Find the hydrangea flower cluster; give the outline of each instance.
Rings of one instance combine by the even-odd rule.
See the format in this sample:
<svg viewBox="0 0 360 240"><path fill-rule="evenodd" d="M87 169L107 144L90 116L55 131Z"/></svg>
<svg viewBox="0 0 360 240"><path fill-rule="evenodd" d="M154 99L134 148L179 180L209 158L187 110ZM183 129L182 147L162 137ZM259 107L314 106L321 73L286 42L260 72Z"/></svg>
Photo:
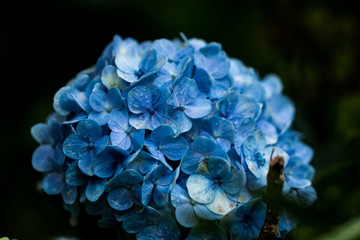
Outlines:
<svg viewBox="0 0 360 240"><path fill-rule="evenodd" d="M183 41L162 39L140 43L133 39L116 36L104 51L94 67L83 71L55 94L53 105L55 111L47 120L32 127L31 134L40 145L33 153L32 164L35 169L44 174L42 189L49 195L61 194L67 209L71 209L79 203L83 203L88 214L101 216L99 226L121 228L138 239L180 239L181 235L190 239L257 239L265 217L265 206L260 197L266 188L266 176L268 171L271 152L284 157L286 179L283 191L284 196L302 204L311 204L317 197L311 183L315 170L309 165L314 151L301 141L301 135L291 129L295 113L294 105L282 92L282 85L278 76L271 74L261 79L254 69L247 67L238 59L229 58L218 43L208 43L199 39L188 39L182 34ZM284 211L280 220L280 232L281 238L296 225L293 218Z"/></svg>

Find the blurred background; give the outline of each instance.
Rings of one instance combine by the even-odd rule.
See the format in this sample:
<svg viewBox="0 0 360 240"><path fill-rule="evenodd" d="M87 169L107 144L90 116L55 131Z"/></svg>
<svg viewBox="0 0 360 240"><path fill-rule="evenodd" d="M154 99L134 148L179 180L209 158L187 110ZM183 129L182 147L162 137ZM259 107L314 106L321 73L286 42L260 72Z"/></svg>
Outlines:
<svg viewBox="0 0 360 240"><path fill-rule="evenodd" d="M49 196L36 189L42 175L31 168L31 156L38 144L30 136L30 126L43 121L52 110L52 101L54 93L78 72L94 64L105 46L111 41L114 34L134 38L140 41L178 37L180 32L184 32L188 38L196 37L211 41L220 42L228 55L242 60L245 64L258 70L260 76L273 72L280 76L284 85L284 91L295 103L297 112L293 128L303 133L305 142L314 148L315 154L312 163L317 172L313 184L319 196L315 204L307 208L298 208L293 211L299 222L298 227L289 234L288 239L360 239L360 94L359 67L360 1L315 1L257 1L239 2L205 0L159 1L89 0L53 0L43 1L15 2L6 7L2 5L0 40L1 98L0 213L0 235L21 240L30 239L52 239L62 235L78 237L82 239L110 239L114 237L113 231L99 229L96 224L97 217L90 217L84 212L80 213L79 225L71 227L69 223L69 213L63 210L60 196Z"/></svg>

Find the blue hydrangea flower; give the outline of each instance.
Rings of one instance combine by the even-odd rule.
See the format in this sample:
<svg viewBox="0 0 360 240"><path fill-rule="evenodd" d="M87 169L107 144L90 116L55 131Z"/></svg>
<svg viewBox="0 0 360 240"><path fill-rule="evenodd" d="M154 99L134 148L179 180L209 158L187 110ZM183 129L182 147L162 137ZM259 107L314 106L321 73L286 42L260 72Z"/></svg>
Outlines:
<svg viewBox="0 0 360 240"><path fill-rule="evenodd" d="M215 214L208 209L205 205L198 202L190 198L188 192L178 185L176 184L171 191L171 201L172 205L176 208L175 213L176 218L179 223L183 226L189 228L193 227L198 224L201 219L214 220L220 218L220 215Z"/></svg>
<svg viewBox="0 0 360 240"><path fill-rule="evenodd" d="M174 187L176 180L179 174L179 168L173 171L172 171L160 163L157 167L156 167L145 176L144 183L142 187L142 191L141 195L143 204L147 206L152 198L157 206L163 206L167 203L169 195L170 190Z"/></svg>
<svg viewBox="0 0 360 240"><path fill-rule="evenodd" d="M255 101L248 97L240 94L234 91L230 91L221 101L219 101L217 105L218 111L218 115L229 120L233 123L234 127L237 128L245 118L254 118L258 115L260 110L258 105Z"/></svg>
<svg viewBox="0 0 360 240"><path fill-rule="evenodd" d="M106 179L100 178L96 176L88 176L82 173L78 165L78 161L74 161L69 167L66 171L65 178L68 185L77 187L80 186L85 185L85 195L87 199L91 202L95 202L96 201L101 197L105 190Z"/></svg>
<svg viewBox="0 0 360 240"><path fill-rule="evenodd" d="M291 100L283 94L283 86L279 77L273 73L263 77L239 60L227 56L220 44L195 38L189 39L181 33L181 39L138 42L134 39L115 36L102 52L95 66L82 71L56 92L53 101L54 112L48 118L47 123L36 124L30 131L40 145L33 153L32 164L35 169L43 174L42 187L46 193L52 195L61 194L66 207L74 216L78 214L78 203L85 204L88 214L101 216L98 226L119 229L119 237L128 237L127 233L136 235L137 239L177 240L186 238L179 233L188 233L187 239L257 239L264 217L265 206L257 197L266 189L270 158L278 155L284 157L285 181L283 191L283 197L300 205L311 205L317 198L316 192L311 183L314 176L314 169L310 164L314 154L313 149L304 143L301 134L291 129L295 114L295 107ZM297 224L285 210L280 217L280 237L284 237Z"/></svg>
<svg viewBox="0 0 360 240"><path fill-rule="evenodd" d="M166 57L162 55L159 56L154 49L146 52L142 58L138 54L130 55L126 54L117 56L115 60L116 65L118 68L118 73L119 77L120 77L126 81L131 83L139 80L143 76L148 73L156 72L163 67L166 63Z"/></svg>
<svg viewBox="0 0 360 240"><path fill-rule="evenodd" d="M126 150L132 149L137 150L142 148L144 144L145 129L136 130L136 129L129 125L128 114L124 111L114 111L110 114L108 124L111 131L110 135L110 139L112 144Z"/></svg>
<svg viewBox="0 0 360 240"><path fill-rule="evenodd" d="M111 207L119 211L123 211L131 208L134 203L140 206L141 204L141 185L143 178L139 173L133 170L129 169L122 172L109 181L106 185L106 188L109 193L108 196L108 202Z"/></svg>
<svg viewBox="0 0 360 240"><path fill-rule="evenodd" d="M146 129L153 130L158 127L167 124L168 120L165 114L166 106L166 101L169 97L170 93L167 88L156 89L150 89L144 86L138 86L129 91L127 98L128 107L132 114L129 121L132 126L137 129Z"/></svg>
<svg viewBox="0 0 360 240"><path fill-rule="evenodd" d="M170 169L173 169L167 162L165 158L172 161L176 161L180 160L184 156L188 149L188 144L184 137L181 136L175 137L174 130L170 126L166 125L167 126L162 126L157 128L151 133L150 137L145 140L145 145L149 151L153 156L159 160L166 166Z"/></svg>
<svg viewBox="0 0 360 240"><path fill-rule="evenodd" d="M133 214L123 220L123 228L126 232L136 234L137 239L151 239L158 240L162 239L167 240L180 239L180 232L172 218L166 213L158 211L150 207L146 207L141 213L137 213Z"/></svg>
<svg viewBox="0 0 360 240"><path fill-rule="evenodd" d="M109 136L103 136L102 130L99 124L92 120L81 120L78 124L76 128L76 133L70 134L65 140L63 146L63 150L65 155L70 158L77 160L80 168L83 173L90 176L94 176L94 168L93 163L94 157L102 151L106 146L108 142Z"/></svg>
<svg viewBox="0 0 360 240"><path fill-rule="evenodd" d="M128 169L132 169L139 172L144 175L151 171L158 163L158 160L150 154L142 150L139 150L133 154L128 160L126 167Z"/></svg>
<svg viewBox="0 0 360 240"><path fill-rule="evenodd" d="M206 204L206 207L215 214L224 215L233 209L236 205L236 201L231 200L236 198L237 195L246 181L246 176L244 170L232 169L228 161L221 158L211 158L206 164L205 169L194 174L189 177L186 184L190 197L194 200L200 203Z"/></svg>
<svg viewBox="0 0 360 240"><path fill-rule="evenodd" d="M129 158L129 153L126 151L118 147L114 146L107 146L103 151L96 156L93 162L93 164L94 174L102 178L108 178L121 172L124 168Z"/></svg>
<svg viewBox="0 0 360 240"><path fill-rule="evenodd" d="M232 143L233 145L235 135L235 131L234 127L230 121L226 119L216 116L211 118L204 120L201 124L200 128L204 131L208 133L213 141L218 145L226 152L230 150Z"/></svg>
<svg viewBox="0 0 360 240"><path fill-rule="evenodd" d="M221 158L228 160L228 157L225 151L214 143L212 140L205 137L198 137L193 143L192 147L186 154L182 160L181 165L181 170L187 174L194 174L197 169L200 163L204 162L216 157Z"/></svg>
<svg viewBox="0 0 360 240"><path fill-rule="evenodd" d="M265 220L265 204L260 201L254 200L243 204L229 212L226 216L222 218L221 223L225 230L229 231L232 240L233 239L247 240L249 239L253 240L257 239L260 233L261 228Z"/></svg>
<svg viewBox="0 0 360 240"><path fill-rule="evenodd" d="M179 80L175 86L173 92L171 96L167 101L167 113L170 117L176 129L178 134L185 132L190 130L192 126L191 118L195 119L204 117L208 115L211 111L212 105L210 100L206 99L200 97L196 82L193 80L188 78L184 78Z"/></svg>
<svg viewBox="0 0 360 240"><path fill-rule="evenodd" d="M118 88L110 88L107 93L103 91L99 90L96 90L92 92L89 99L89 103L92 110L89 114L89 119L95 120L97 122L101 125L104 125L108 123L110 113L114 110L119 110L123 107L123 103L120 91Z"/></svg>

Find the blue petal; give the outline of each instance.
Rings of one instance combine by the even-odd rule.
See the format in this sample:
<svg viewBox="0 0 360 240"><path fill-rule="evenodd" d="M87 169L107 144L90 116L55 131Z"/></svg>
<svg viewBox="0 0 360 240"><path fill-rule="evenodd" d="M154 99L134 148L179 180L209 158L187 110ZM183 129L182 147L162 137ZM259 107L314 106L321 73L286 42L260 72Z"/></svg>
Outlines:
<svg viewBox="0 0 360 240"><path fill-rule="evenodd" d="M151 109L153 104L152 101L152 95L151 90L144 86L138 86L129 91L127 98L127 101L129 109L132 113L138 114L146 112L150 109Z"/></svg>
<svg viewBox="0 0 360 240"><path fill-rule="evenodd" d="M106 110L109 105L109 100L107 95L104 91L98 90L96 90L92 92L89 98L89 103L92 109L98 112L106 111Z"/></svg>
<svg viewBox="0 0 360 240"><path fill-rule="evenodd" d="M215 194L214 198L212 202L206 205L207 208L212 212L219 215L224 215L226 214L236 207L236 201L233 201L228 198L228 196L221 188L217 187L215 189L214 187Z"/></svg>
<svg viewBox="0 0 360 240"><path fill-rule="evenodd" d="M89 176L93 176L94 174L94 167L93 163L94 159L94 154L92 150L91 152L90 152L78 161L78 165L81 171L85 174Z"/></svg>
<svg viewBox="0 0 360 240"><path fill-rule="evenodd" d="M128 169L133 169L143 174L147 174L149 172L156 166L157 162L158 162L156 158L155 158L147 152L138 150L138 151L131 156L131 158L129 158L128 163L126 167Z"/></svg>
<svg viewBox="0 0 360 240"><path fill-rule="evenodd" d="M210 100L206 99L195 99L190 102L191 103L186 104L184 111L188 116L195 119L204 117L210 114L212 108L212 104Z"/></svg>
<svg viewBox="0 0 360 240"><path fill-rule="evenodd" d="M52 143L52 139L50 135L46 124L42 123L35 124L37 125L32 126L31 130L31 134L36 141L40 144L50 144Z"/></svg>
<svg viewBox="0 0 360 240"><path fill-rule="evenodd" d="M207 220L215 220L221 218L221 215L218 215L212 212L203 204L195 204L194 209L195 212L198 217Z"/></svg>
<svg viewBox="0 0 360 240"><path fill-rule="evenodd" d="M225 160L221 158L216 157L210 159L207 164L207 168L209 172L214 179L219 178L225 177L226 174L229 174L230 168L230 164Z"/></svg>
<svg viewBox="0 0 360 240"><path fill-rule="evenodd" d="M81 120L77 126L76 131L79 136L91 142L95 142L96 141L100 138L102 134L102 130L99 124L93 120L87 119L83 120Z"/></svg>
<svg viewBox="0 0 360 240"><path fill-rule="evenodd" d="M114 146L107 146L102 152L95 157L94 162L94 172L98 177L105 178L111 177L114 173L117 167L124 167L126 163L129 153L126 151L118 147Z"/></svg>
<svg viewBox="0 0 360 240"><path fill-rule="evenodd" d="M154 202L159 206L163 206L167 203L169 195L170 189L170 185L167 185L163 186L159 185L155 187L153 192Z"/></svg>
<svg viewBox="0 0 360 240"><path fill-rule="evenodd" d="M72 134L66 138L63 144L63 151L66 156L73 159L77 160L83 158L89 152L88 143L81 139L79 137L77 134Z"/></svg>
<svg viewBox="0 0 360 240"><path fill-rule="evenodd" d="M65 185L62 174L55 172L51 172L45 175L42 183L42 187L47 194L52 195L60 194L63 190Z"/></svg>
<svg viewBox="0 0 360 240"><path fill-rule="evenodd" d="M212 180L208 178L201 174L192 174L188 179L186 184L188 191L190 197L196 201L200 203L208 204L212 202L214 200L215 196L215 192Z"/></svg>
<svg viewBox="0 0 360 240"><path fill-rule="evenodd" d="M201 92L208 93L210 93L209 92L215 81L209 74L207 71L202 68L196 68L194 75L194 77L193 77L197 84L198 88Z"/></svg>
<svg viewBox="0 0 360 240"><path fill-rule="evenodd" d="M149 123L151 121L151 117L150 113L146 112L145 113L137 115L131 115L129 121L130 125L137 129L148 129L153 130Z"/></svg>
<svg viewBox="0 0 360 240"><path fill-rule="evenodd" d="M119 55L120 56L116 56L115 61L115 63L118 68L117 75L126 81L131 83L134 82L138 81L138 77L134 73L139 70L138 66L140 62L141 59L139 57Z"/></svg>
<svg viewBox="0 0 360 240"><path fill-rule="evenodd" d="M109 128L113 131L118 132L122 132L126 131L129 127L128 120L128 115L126 111L112 111L109 117L109 123L108 121Z"/></svg>
<svg viewBox="0 0 360 240"><path fill-rule="evenodd" d="M144 182L143 186L142 187L142 203L146 206L150 201L152 196L153 188L154 190L154 185L151 183Z"/></svg>
<svg viewBox="0 0 360 240"><path fill-rule="evenodd" d="M64 203L70 205L75 203L78 194L77 192L77 188L74 186L65 185L65 186L62 192L61 193Z"/></svg>
<svg viewBox="0 0 360 240"><path fill-rule="evenodd" d="M187 204L182 204L177 207L175 211L175 215L178 222L183 226L189 228L193 227L197 224L199 220L194 211L194 207L189 203Z"/></svg>
<svg viewBox="0 0 360 240"><path fill-rule="evenodd" d="M280 79L277 75L273 74L270 74L266 75L261 83L264 89L266 99L270 99L272 96L276 95L280 95L283 89L283 87Z"/></svg>
<svg viewBox="0 0 360 240"><path fill-rule="evenodd" d="M122 149L127 150L131 147L131 139L129 135L123 131L118 131L120 132L112 132L110 133L110 137L112 145L119 147Z"/></svg>
<svg viewBox="0 0 360 240"><path fill-rule="evenodd" d="M290 126L294 118L295 112L295 108L291 100L286 97L282 95L278 95L280 96L275 96L268 100L267 103L267 107L270 114L272 120L275 125L280 131L281 132L285 132Z"/></svg>
<svg viewBox="0 0 360 240"><path fill-rule="evenodd" d="M95 143L95 155L97 155L104 150L107 145L109 140L109 137L110 136L106 135L102 137Z"/></svg>
<svg viewBox="0 0 360 240"><path fill-rule="evenodd" d="M111 107L112 110L120 110L122 108L123 104L122 96L121 95L120 90L116 87L112 87L114 88L109 89L108 94L109 103Z"/></svg>
<svg viewBox="0 0 360 240"><path fill-rule="evenodd" d="M177 184L176 184L171 191L170 197L171 195L171 201L172 205L176 208L181 205L183 204L187 204L190 202L190 198L187 192Z"/></svg>
<svg viewBox="0 0 360 240"><path fill-rule="evenodd" d="M141 130L133 131L130 134L130 136L132 145L134 149L135 150L142 149L143 145L144 147L144 142L145 130L143 129L139 129Z"/></svg>
<svg viewBox="0 0 360 240"><path fill-rule="evenodd" d="M119 87L123 85L122 80L118 77L116 68L112 65L107 65L102 69L101 76L101 82L109 89L113 87Z"/></svg>
<svg viewBox="0 0 360 240"><path fill-rule="evenodd" d="M227 94L225 98L218 102L219 115L230 120L233 122L235 128L237 128L246 117L254 118L258 112L259 108L255 101L248 97L237 93L233 91Z"/></svg>
<svg viewBox="0 0 360 240"><path fill-rule="evenodd" d="M160 40L155 40L152 47L156 50L158 54L168 56L166 57L171 58L174 60L173 58L175 57L176 49L176 48L175 44L167 39L158 39Z"/></svg>
<svg viewBox="0 0 360 240"><path fill-rule="evenodd" d="M226 193L231 194L235 194L239 193L241 189L245 184L246 180L246 176L245 172L243 168L239 169L232 169L230 173L225 176L221 179L222 182L221 187Z"/></svg>
<svg viewBox="0 0 360 240"><path fill-rule="evenodd" d="M166 143L162 145L162 151L167 158L174 161L179 160L185 155L188 149L188 145L186 140L184 137L180 136L172 139Z"/></svg>
<svg viewBox="0 0 360 240"><path fill-rule="evenodd" d="M269 145L271 145L276 143L278 139L278 135L276 129L272 124L267 121L263 120L261 120L257 122L257 124L258 128L263 132L265 136L266 142Z"/></svg>
<svg viewBox="0 0 360 240"><path fill-rule="evenodd" d="M94 202L98 200L103 193L104 193L105 189L106 180L104 179L96 178L92 178L91 180L90 178L86 187L86 196L89 201Z"/></svg>
<svg viewBox="0 0 360 240"><path fill-rule="evenodd" d="M302 188L297 190L298 195L299 199L299 201L303 204L307 205L308 206L314 203L314 202L317 198L317 194L314 188L310 186L311 187Z"/></svg>
<svg viewBox="0 0 360 240"><path fill-rule="evenodd" d="M134 202L133 201L131 194L126 188L120 188L109 192L108 197L108 202L110 206L111 207L116 210L121 211L127 210L128 209L132 207Z"/></svg>
<svg viewBox="0 0 360 240"><path fill-rule="evenodd" d="M50 171L54 169L54 162L50 159L53 159L55 155L55 151L53 147L50 145L40 145L34 152L32 156L32 165L34 169L40 172L46 172Z"/></svg>
<svg viewBox="0 0 360 240"><path fill-rule="evenodd" d="M108 122L109 117L109 113L105 111L98 112L92 111L94 112L90 112L88 118L89 119L96 121L98 124L103 125L107 124Z"/></svg>
<svg viewBox="0 0 360 240"><path fill-rule="evenodd" d="M65 177L67 185L68 184L74 186L79 186L85 183L87 178L86 177L81 171L78 166L78 164L76 161L72 163L66 171Z"/></svg>

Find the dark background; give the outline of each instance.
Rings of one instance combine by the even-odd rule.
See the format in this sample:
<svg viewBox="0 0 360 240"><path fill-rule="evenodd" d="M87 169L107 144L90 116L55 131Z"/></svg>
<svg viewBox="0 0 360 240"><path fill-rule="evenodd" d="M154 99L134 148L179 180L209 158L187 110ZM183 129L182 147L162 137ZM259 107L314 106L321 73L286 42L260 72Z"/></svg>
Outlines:
<svg viewBox="0 0 360 240"><path fill-rule="evenodd" d="M196 37L211 41L220 42L229 56L241 59L246 65L254 67L262 77L269 72L277 73L282 79L285 93L295 102L297 113L293 128L304 133L304 141L315 149L313 164L317 172L313 183L319 195L317 202L309 208L298 208L294 213L299 222L298 227L289 235L288 239L316 239L320 236L346 229L347 223L360 215L360 161L359 157L360 143L359 31L360 27L359 1L286 1L259 1L239 2L201 0L163 1L76 0L13 2L11 6L1 6L0 39L1 77L0 82L1 139L0 166L0 235L21 240L30 239L51 239L59 235L75 236L85 239L109 239L115 235L110 231L97 228L95 218L81 212L78 226L74 228L69 225L69 214L63 210L60 196L49 196L37 190L37 184L42 175L31 168L31 155L38 144L30 137L30 126L43 121L52 110L52 99L56 91L81 70L95 64L104 47L111 41L114 34L134 38L140 41L178 37L179 32L184 32L189 38Z"/></svg>

